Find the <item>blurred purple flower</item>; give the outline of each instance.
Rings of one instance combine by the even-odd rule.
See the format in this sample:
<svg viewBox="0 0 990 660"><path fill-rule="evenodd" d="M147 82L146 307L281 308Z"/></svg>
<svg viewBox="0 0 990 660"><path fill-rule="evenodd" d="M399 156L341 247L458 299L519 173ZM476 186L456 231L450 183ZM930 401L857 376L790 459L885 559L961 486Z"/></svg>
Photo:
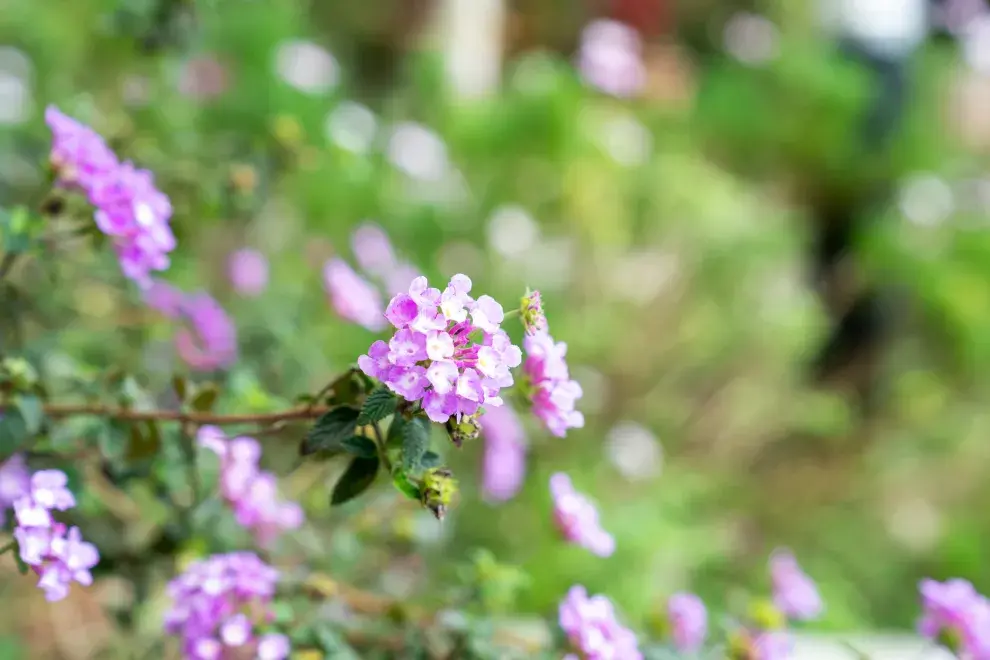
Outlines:
<svg viewBox="0 0 990 660"><path fill-rule="evenodd" d="M56 171L59 182L65 185L76 187L89 194L96 183L112 173L118 166L117 157L107 145L101 136L87 126L62 113L55 106L47 106L45 113L45 120L53 135L50 159Z"/></svg>
<svg viewBox="0 0 990 660"><path fill-rule="evenodd" d="M388 274L385 278L385 284L388 294L393 295L407 291L413 280L421 276L420 270L408 263L399 263Z"/></svg>
<svg viewBox="0 0 990 660"><path fill-rule="evenodd" d="M646 77L645 67L642 60L642 43L638 32L625 24L612 20L596 20L587 26L582 34L578 65L586 81L593 86L607 94L618 97L630 97L639 93L644 85Z"/></svg>
<svg viewBox="0 0 990 660"><path fill-rule="evenodd" d="M181 318L186 294L179 289L161 280L154 280L143 290L144 302L152 309L171 319Z"/></svg>
<svg viewBox="0 0 990 660"><path fill-rule="evenodd" d="M260 470L258 464L261 454L260 444L253 438L241 436L228 441L223 431L215 426L202 426L198 432L197 443L220 456L221 465L220 486L223 497L231 506L238 524L252 531L259 545L267 546L285 531L300 528L305 516L300 506L294 502L284 501L279 496L275 476L269 472Z"/></svg>
<svg viewBox="0 0 990 660"><path fill-rule="evenodd" d="M553 511L555 524L567 541L583 547L595 554L605 558L612 555L615 549L615 539L601 527L598 512L593 502L575 490L569 477L563 473L556 473L550 477L550 488L553 501Z"/></svg>
<svg viewBox="0 0 990 660"><path fill-rule="evenodd" d="M351 246L359 267L365 272L371 275L382 278L392 272L397 265L395 254L389 238L382 228L372 223L364 223L356 228L351 237Z"/></svg>
<svg viewBox="0 0 990 660"><path fill-rule="evenodd" d="M526 442L525 431L519 418L510 405L488 408L480 419L480 423L485 443L484 447L482 488L485 495L489 500L499 502L507 501L516 495L523 483L526 469Z"/></svg>
<svg viewBox="0 0 990 660"><path fill-rule="evenodd" d="M271 619L271 603L280 573L250 552L232 552L193 562L167 585L167 593L173 603L164 618L165 633L182 638L184 657L196 660L218 660L226 656L224 648L242 648L252 650L260 660L284 660L290 653L288 640L280 634L268 634L255 638L254 625Z"/></svg>
<svg viewBox="0 0 990 660"><path fill-rule="evenodd" d="M585 586L574 585L559 606L558 620L572 647L585 660L642 660L635 633L618 621L611 601L603 595L588 596Z"/></svg>
<svg viewBox="0 0 990 660"><path fill-rule="evenodd" d="M918 625L919 632L926 637L944 642L951 646L951 650L963 657L973 660L990 660L990 601L976 591L969 581L961 579L952 579L943 583L926 578L919 585L922 601L923 615Z"/></svg>
<svg viewBox="0 0 990 660"><path fill-rule="evenodd" d="M178 83L178 90L180 94L189 98L200 101L207 101L217 98L227 90L229 84L227 68L214 56L206 55L189 59L183 64Z"/></svg>
<svg viewBox="0 0 990 660"><path fill-rule="evenodd" d="M326 262L323 272L325 287L335 311L343 318L375 332L383 330L388 325L382 311L384 307L379 293L372 285L358 275L347 263L340 259L334 258Z"/></svg>
<svg viewBox="0 0 990 660"><path fill-rule="evenodd" d="M773 592L774 605L789 618L795 620L811 620L819 617L823 611L824 606L814 581L802 570L792 553L780 548L772 554L769 563Z"/></svg>
<svg viewBox="0 0 990 660"><path fill-rule="evenodd" d="M793 651L793 639L787 633L781 632L759 632L752 641L751 652L752 660L788 660L792 657Z"/></svg>
<svg viewBox="0 0 990 660"><path fill-rule="evenodd" d="M229 279L235 291L244 297L254 297L263 293L267 287L269 279L269 267L268 260L261 252L251 249L243 249L232 252L228 259L228 273Z"/></svg>
<svg viewBox="0 0 990 660"><path fill-rule="evenodd" d="M0 465L0 526L4 525L6 518L6 510L10 508L14 502L28 493L30 488L31 476L23 455L15 454Z"/></svg>
<svg viewBox="0 0 990 660"><path fill-rule="evenodd" d="M667 613L671 627L671 635L675 646L682 652L696 652L702 645L707 635L707 611L702 600L694 594L688 593L676 593L667 602Z"/></svg>
<svg viewBox="0 0 990 660"><path fill-rule="evenodd" d="M215 299L205 292L199 292L185 296L182 306L182 315L187 325L176 332L175 343L178 354L192 369L200 371L210 371L230 367L236 361L238 352L236 328L231 318Z"/></svg>
<svg viewBox="0 0 990 660"><path fill-rule="evenodd" d="M581 428L584 424L583 414L575 409L576 402L583 394L580 384L570 378L566 357L567 345L563 342L557 342L546 332L525 335L523 346L527 356L523 368L527 380L525 389L528 393L532 404L532 411L550 432L559 437L563 437L569 428Z"/></svg>

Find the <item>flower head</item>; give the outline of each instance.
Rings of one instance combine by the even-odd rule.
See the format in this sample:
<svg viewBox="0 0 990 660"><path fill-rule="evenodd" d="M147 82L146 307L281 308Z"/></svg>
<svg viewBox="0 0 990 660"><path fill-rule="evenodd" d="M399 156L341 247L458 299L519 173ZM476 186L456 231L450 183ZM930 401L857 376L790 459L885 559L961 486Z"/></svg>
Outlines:
<svg viewBox="0 0 990 660"><path fill-rule="evenodd" d="M682 652L696 652L704 642L707 632L707 611L703 602L698 596L688 593L679 593L672 596L667 602L667 614L670 626L670 633L675 646Z"/></svg>
<svg viewBox="0 0 990 660"><path fill-rule="evenodd" d="M940 641L962 657L984 660L990 659L990 600L978 593L970 582L962 579L951 579L945 582L925 579L918 585L922 599L923 615L918 626L920 634Z"/></svg>
<svg viewBox="0 0 990 660"><path fill-rule="evenodd" d="M521 301L521 316L524 328L527 334L535 334L547 332L548 328L547 320L544 312L540 291L528 291Z"/></svg>
<svg viewBox="0 0 990 660"><path fill-rule="evenodd" d="M777 550L772 555L769 562L773 591L774 605L789 618L795 620L811 620L820 616L824 608L820 595L814 582L801 568L792 554L785 550Z"/></svg>
<svg viewBox="0 0 990 660"><path fill-rule="evenodd" d="M239 524L253 532L259 545L267 545L284 531L299 528L305 518L301 507L296 503L282 500L278 495L276 478L273 474L259 469L258 464L262 449L256 439L244 436L228 440L222 430L213 426L202 426L196 438L199 444L217 454L221 462L220 489L224 498L230 505Z"/></svg>
<svg viewBox="0 0 990 660"><path fill-rule="evenodd" d="M644 85L646 73L641 54L642 46L640 35L634 29L622 23L611 20L597 20L587 26L582 34L578 65L585 80L590 84L607 94L618 97L630 97L636 95Z"/></svg>
<svg viewBox="0 0 990 660"><path fill-rule="evenodd" d="M610 556L614 552L615 546L614 538L601 527L596 507L589 499L575 490L568 476L563 473L555 473L550 480L550 488L553 501L555 523L567 541L581 546L602 557Z"/></svg>
<svg viewBox="0 0 990 660"><path fill-rule="evenodd" d="M288 639L276 633L255 637L254 625L269 619L271 602L279 576L278 572L249 551L215 555L191 563L184 572L170 582L166 590L173 604L165 614L164 627L166 634L181 637L185 657L201 660L212 660L224 657L224 648L251 648L262 660L282 660L290 654Z"/></svg>
<svg viewBox="0 0 990 660"><path fill-rule="evenodd" d="M4 524L6 511L12 504L30 491L31 475L22 454L15 454L0 465L0 525Z"/></svg>
<svg viewBox="0 0 990 660"><path fill-rule="evenodd" d="M568 638L571 645L585 660L603 660L617 658L624 660L641 660L643 656L639 651L636 635L618 621L612 603L603 595L588 596L587 590L583 586L574 585L559 606L559 625Z"/></svg>
<svg viewBox="0 0 990 660"><path fill-rule="evenodd" d="M269 276L269 265L267 259L260 251L249 249L242 249L232 253L228 259L228 277L235 291L243 296L252 297L260 295L267 288Z"/></svg>
<svg viewBox="0 0 990 660"><path fill-rule="evenodd" d="M52 132L52 143L50 159L62 184L79 188L88 194L96 183L112 173L118 166L117 157L107 145L101 136L89 127L66 115L53 106L47 106L44 119Z"/></svg>
<svg viewBox="0 0 990 660"><path fill-rule="evenodd" d="M397 265L396 257L392 246L387 234L377 225L370 223L364 223L354 230L351 239L352 249L358 264L363 271L378 277L386 277Z"/></svg>
<svg viewBox="0 0 990 660"><path fill-rule="evenodd" d="M522 423L510 405L488 409L481 418L480 422L485 443L483 459L482 480L482 488L485 495L491 501L502 502L511 499L519 490L524 480L526 468L526 437Z"/></svg>
<svg viewBox="0 0 990 660"><path fill-rule="evenodd" d="M575 409L576 402L583 394L580 384L570 379L568 366L566 362L566 343L556 342L545 331L525 336L523 345L527 356L523 368L526 379L526 390L532 403L533 412L550 432L559 437L564 437L568 428L581 428L584 424L583 414Z"/></svg>
<svg viewBox="0 0 990 660"><path fill-rule="evenodd" d="M236 328L231 318L215 299L204 292L184 296L180 312L188 325L177 332L175 341L178 354L193 370L208 371L229 367L236 361L238 353Z"/></svg>
<svg viewBox="0 0 990 660"><path fill-rule="evenodd" d="M429 418L434 422L445 423L452 417L476 414L483 405L496 407L502 405L499 390L514 384L510 369L521 364L521 353L500 327L503 316L502 307L488 295L475 300L470 294L472 283L466 275L454 275L444 291L429 287L426 277L418 277L411 283L407 293L400 293L393 297L385 311L385 318L396 327L396 332L388 343L380 341L374 343L367 354L359 358L358 365L367 375L380 380L391 390L409 401L420 401Z"/></svg>
<svg viewBox="0 0 990 660"><path fill-rule="evenodd" d="M388 325L382 314L382 303L379 293L372 285L362 278L344 261L334 258L325 263L323 274L325 286L335 311L344 319L362 326L371 331L380 331Z"/></svg>

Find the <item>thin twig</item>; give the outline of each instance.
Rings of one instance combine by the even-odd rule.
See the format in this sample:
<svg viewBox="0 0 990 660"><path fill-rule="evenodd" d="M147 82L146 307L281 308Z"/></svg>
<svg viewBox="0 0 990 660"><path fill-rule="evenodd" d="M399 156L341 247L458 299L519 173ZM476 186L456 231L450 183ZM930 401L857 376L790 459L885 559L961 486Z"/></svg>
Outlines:
<svg viewBox="0 0 990 660"><path fill-rule="evenodd" d="M51 418L62 418L78 416L96 416L125 421L173 421L196 424L226 425L249 424L269 425L284 421L314 419L329 411L329 406L303 406L275 412L248 414L219 414L207 412L189 412L177 410L156 410L142 411L96 404L60 404L54 403L44 405L44 413ZM5 408L4 404L0 404L0 409Z"/></svg>

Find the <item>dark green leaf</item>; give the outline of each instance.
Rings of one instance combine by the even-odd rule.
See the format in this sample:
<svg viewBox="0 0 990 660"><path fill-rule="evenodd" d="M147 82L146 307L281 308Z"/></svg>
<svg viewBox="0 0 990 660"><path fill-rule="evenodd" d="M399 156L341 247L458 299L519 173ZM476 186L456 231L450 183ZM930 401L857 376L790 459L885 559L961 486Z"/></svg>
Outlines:
<svg viewBox="0 0 990 660"><path fill-rule="evenodd" d="M15 453L28 440L29 436L27 425L19 410L8 408L0 419L0 458L5 458Z"/></svg>
<svg viewBox="0 0 990 660"><path fill-rule="evenodd" d="M394 413L397 401L395 395L391 393L387 388L382 387L370 393L366 399L357 422L359 426L367 425L377 422Z"/></svg>
<svg viewBox="0 0 990 660"><path fill-rule="evenodd" d="M411 499L416 500L420 500L420 489L407 477L406 473L401 470L397 470L393 475L393 484L398 490Z"/></svg>
<svg viewBox="0 0 990 660"><path fill-rule="evenodd" d="M161 447L161 437L158 429L153 420L141 425L135 424L131 426L125 457L129 461L145 459L157 455Z"/></svg>
<svg viewBox="0 0 990 660"><path fill-rule="evenodd" d="M353 436L346 439L342 442L343 449L353 455L367 458L376 457L378 453L375 443L366 437L358 436Z"/></svg>
<svg viewBox="0 0 990 660"><path fill-rule="evenodd" d="M390 447L401 447L403 440L403 430L408 422L403 416L397 414L391 420L386 439L386 445Z"/></svg>
<svg viewBox="0 0 990 660"><path fill-rule="evenodd" d="M427 451L421 456L420 465L423 469L428 469L438 467L442 464L442 457L434 451Z"/></svg>
<svg viewBox="0 0 990 660"><path fill-rule="evenodd" d="M199 388L191 403L193 409L200 412L208 412L212 409L218 398L219 394L219 389L214 383L207 383Z"/></svg>
<svg viewBox="0 0 990 660"><path fill-rule="evenodd" d="M184 376L177 374L172 377L172 386L180 402L185 402L187 394L187 382Z"/></svg>
<svg viewBox="0 0 990 660"><path fill-rule="evenodd" d="M366 490L375 481L379 468L379 461L377 457L371 458L355 457L336 484L331 497L331 506L338 506L356 497Z"/></svg>
<svg viewBox="0 0 990 660"><path fill-rule="evenodd" d="M35 435L41 428L44 416L43 407L40 398L34 395L22 394L15 399L16 406L25 424L28 435Z"/></svg>
<svg viewBox="0 0 990 660"><path fill-rule="evenodd" d="M402 455L403 466L406 470L415 471L422 469L422 460L429 447L431 422L428 418L417 416L407 422L403 429Z"/></svg>
<svg viewBox="0 0 990 660"><path fill-rule="evenodd" d="M341 453L345 451L343 442L354 435L359 411L354 408L343 406L329 411L320 417L309 431L300 446L300 455L304 456L319 452Z"/></svg>
<svg viewBox="0 0 990 660"><path fill-rule="evenodd" d="M21 575L26 575L30 570L30 568L24 561L21 557L19 551L14 554L18 570Z"/></svg>
<svg viewBox="0 0 990 660"><path fill-rule="evenodd" d="M360 388L355 380L355 373L361 373L352 367L327 386L328 393L327 400L331 405L341 405L355 403L361 392Z"/></svg>

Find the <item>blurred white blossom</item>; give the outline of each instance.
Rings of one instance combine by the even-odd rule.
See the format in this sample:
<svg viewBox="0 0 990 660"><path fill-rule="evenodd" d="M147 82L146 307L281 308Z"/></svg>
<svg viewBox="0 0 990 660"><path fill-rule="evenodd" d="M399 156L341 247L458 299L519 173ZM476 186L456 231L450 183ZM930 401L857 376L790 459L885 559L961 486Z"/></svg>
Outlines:
<svg viewBox="0 0 990 660"><path fill-rule="evenodd" d="M277 49L275 63L277 75L289 85L304 93L312 95L324 94L337 85L340 75L339 66L332 54L317 44L301 40L293 40L282 43Z"/></svg>
<svg viewBox="0 0 990 660"><path fill-rule="evenodd" d="M518 205L506 205L495 209L488 222L488 241L492 248L499 254L507 259L518 258L530 251L539 239L539 227L527 211Z"/></svg>
<svg viewBox="0 0 990 660"><path fill-rule="evenodd" d="M12 47L0 47L0 124L19 124L28 120L33 108L33 99L31 87L33 69L30 59L21 51Z"/></svg>
<svg viewBox="0 0 990 660"><path fill-rule="evenodd" d="M973 70L981 74L990 75L990 13L981 16L969 22L962 30L960 37L963 55L966 62Z"/></svg>
<svg viewBox="0 0 990 660"><path fill-rule="evenodd" d="M954 194L950 186L942 179L932 174L919 174L911 177L903 183L898 194L898 205L901 212L910 222L922 226L934 226L942 223L952 214L955 208Z"/></svg>
<svg viewBox="0 0 990 660"><path fill-rule="evenodd" d="M351 101L344 101L328 114L325 123L325 132L327 139L341 148L354 153L363 154L368 153L373 145L377 130L377 120L373 112L365 106Z"/></svg>
<svg viewBox="0 0 990 660"><path fill-rule="evenodd" d="M742 63L753 66L764 64L776 57L779 50L779 31L774 23L762 16L746 12L738 12L726 23L723 33L724 49L731 55Z"/></svg>
<svg viewBox="0 0 990 660"><path fill-rule="evenodd" d="M438 135L422 125L412 122L401 122L392 128L386 149L388 158L391 163L410 177L417 180L435 183L441 182L448 172L449 164L446 145Z"/></svg>
<svg viewBox="0 0 990 660"><path fill-rule="evenodd" d="M654 434L648 429L634 422L624 421L614 426L608 433L605 445L605 451L608 459L624 477L630 480L643 480L658 475L662 466L662 449Z"/></svg>

